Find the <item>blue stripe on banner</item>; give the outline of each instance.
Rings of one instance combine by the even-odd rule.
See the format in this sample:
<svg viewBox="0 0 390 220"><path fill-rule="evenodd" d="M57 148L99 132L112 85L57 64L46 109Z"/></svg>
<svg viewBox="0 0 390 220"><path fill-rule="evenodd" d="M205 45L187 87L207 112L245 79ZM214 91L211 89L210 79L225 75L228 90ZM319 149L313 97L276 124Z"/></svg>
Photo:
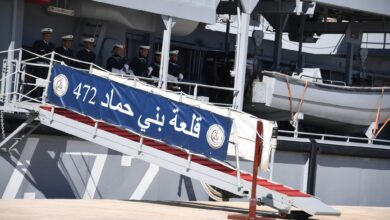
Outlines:
<svg viewBox="0 0 390 220"><path fill-rule="evenodd" d="M87 115L97 120L101 120L106 122L152 138L160 140L170 145L178 146L200 154L220 160L225 160L232 123L232 119L202 109L178 102L169 99L155 94L150 93L100 77L57 64L53 66L50 79L50 84L48 90L47 102L59 106Z"/></svg>

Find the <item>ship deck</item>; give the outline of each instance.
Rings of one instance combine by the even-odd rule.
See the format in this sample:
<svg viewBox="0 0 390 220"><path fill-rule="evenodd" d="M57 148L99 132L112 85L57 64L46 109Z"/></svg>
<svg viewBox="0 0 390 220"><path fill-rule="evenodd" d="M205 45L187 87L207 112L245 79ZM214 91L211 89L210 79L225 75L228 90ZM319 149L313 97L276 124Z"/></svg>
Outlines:
<svg viewBox="0 0 390 220"><path fill-rule="evenodd" d="M227 214L247 213L248 202L197 202L175 201L167 202L159 201L131 201L109 200L62 200L58 199L52 200L0 200L0 219L27 219L31 220L40 219L54 219L58 220L65 219L172 219L184 219L188 220L193 219L201 220L212 219L227 219ZM342 212L341 217L332 217L314 216L310 219L328 220L337 219L350 220L374 219L381 220L390 219L390 207L340 206L335 207ZM267 207L258 207L258 214L270 217L274 217L275 211Z"/></svg>

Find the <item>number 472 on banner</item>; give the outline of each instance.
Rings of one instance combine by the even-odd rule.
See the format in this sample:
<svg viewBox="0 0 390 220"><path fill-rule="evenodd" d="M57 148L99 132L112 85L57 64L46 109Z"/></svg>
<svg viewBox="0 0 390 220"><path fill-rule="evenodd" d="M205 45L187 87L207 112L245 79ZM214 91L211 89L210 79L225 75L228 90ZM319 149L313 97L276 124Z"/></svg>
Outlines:
<svg viewBox="0 0 390 220"><path fill-rule="evenodd" d="M89 104L95 105L96 102L95 99L97 93L97 89L95 87L91 87L90 85L79 83L77 87L74 89L73 94L77 96L76 97L77 101L82 95L82 100L84 103L87 99Z"/></svg>

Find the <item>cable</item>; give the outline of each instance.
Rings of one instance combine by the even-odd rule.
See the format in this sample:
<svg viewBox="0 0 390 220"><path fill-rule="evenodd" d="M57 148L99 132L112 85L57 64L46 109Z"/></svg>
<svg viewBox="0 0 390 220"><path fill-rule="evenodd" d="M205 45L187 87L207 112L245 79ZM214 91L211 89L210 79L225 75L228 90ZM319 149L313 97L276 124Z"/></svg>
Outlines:
<svg viewBox="0 0 390 220"><path fill-rule="evenodd" d="M256 131L257 136L262 140L264 141L263 137L259 134L260 133Z"/></svg>
<svg viewBox="0 0 390 220"><path fill-rule="evenodd" d="M223 201L222 197L222 193L219 192L214 189L208 184L202 181L201 180L201 184L204 189L209 196L209 197L215 201Z"/></svg>
<svg viewBox="0 0 390 220"><path fill-rule="evenodd" d="M305 79L305 85L303 93L301 94L299 106L298 111L299 114L301 111L302 106L304 98L305 95L307 90L308 83Z"/></svg>
<svg viewBox="0 0 390 220"><path fill-rule="evenodd" d="M374 128L373 132L375 136L376 135L378 127L379 120L381 112L382 101L384 93L384 89L382 86L382 92L380 97L378 101L377 108L377 112L375 122Z"/></svg>
<svg viewBox="0 0 390 220"><path fill-rule="evenodd" d="M390 120L390 116L389 116L386 121L377 132L375 135L376 136L378 136L381 132L383 129L387 124Z"/></svg>

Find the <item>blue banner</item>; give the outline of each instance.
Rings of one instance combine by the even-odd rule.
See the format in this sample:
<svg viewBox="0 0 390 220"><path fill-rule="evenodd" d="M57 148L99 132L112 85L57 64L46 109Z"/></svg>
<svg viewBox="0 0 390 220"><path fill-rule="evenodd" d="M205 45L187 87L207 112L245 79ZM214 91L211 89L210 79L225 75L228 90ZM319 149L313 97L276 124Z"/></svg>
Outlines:
<svg viewBox="0 0 390 220"><path fill-rule="evenodd" d="M101 120L113 125L115 125L151 138L160 140L170 145L178 146L200 154L220 160L225 160L232 123L232 119L217 114L178 102L171 100L167 98L125 85L94 75L57 64L53 66L50 79L50 84L48 88L47 102L91 117L97 120Z"/></svg>

